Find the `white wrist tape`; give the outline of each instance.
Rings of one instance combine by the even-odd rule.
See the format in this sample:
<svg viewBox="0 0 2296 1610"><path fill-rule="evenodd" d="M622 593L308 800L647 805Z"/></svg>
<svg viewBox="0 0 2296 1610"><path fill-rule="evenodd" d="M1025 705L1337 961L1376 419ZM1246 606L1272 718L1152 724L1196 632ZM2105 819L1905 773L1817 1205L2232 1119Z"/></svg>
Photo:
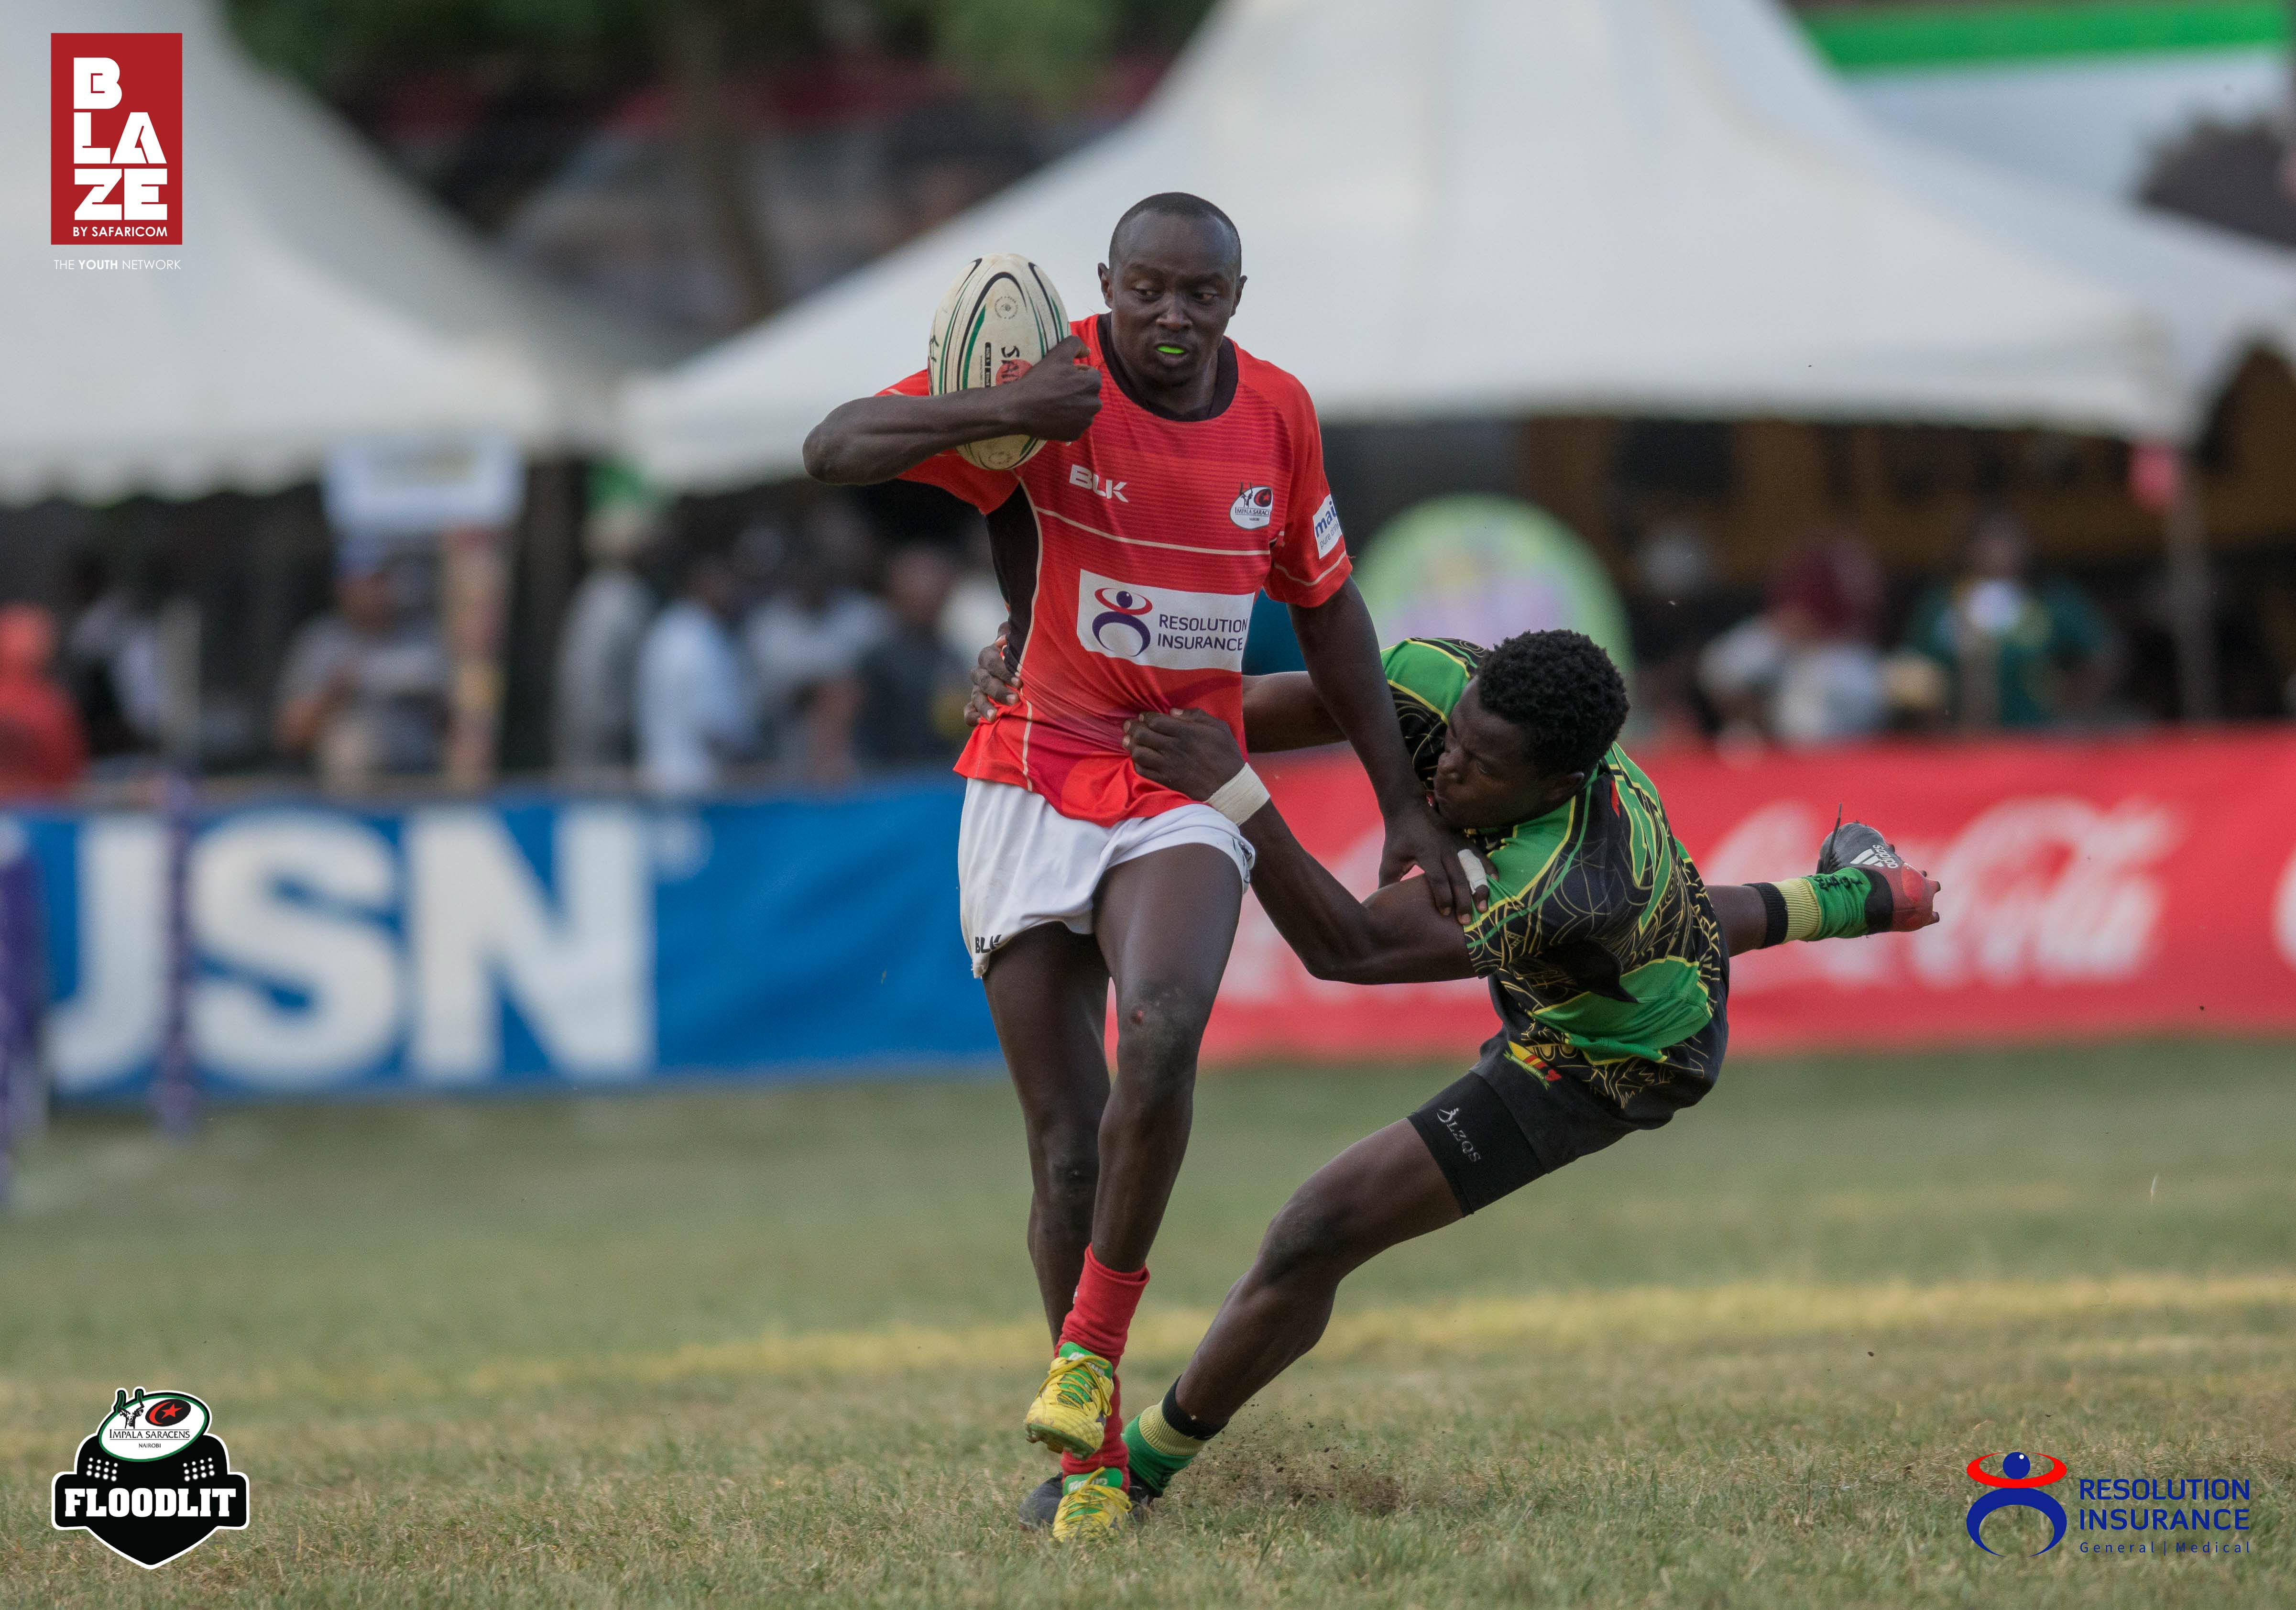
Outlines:
<svg viewBox="0 0 2296 1610"><path fill-rule="evenodd" d="M1483 863L1472 849L1462 849L1456 853L1472 891L1479 895L1487 894L1490 886L1490 877Z"/></svg>
<svg viewBox="0 0 2296 1610"><path fill-rule="evenodd" d="M1205 802L1226 817L1240 826L1269 802L1272 795L1250 766L1246 765L1209 797Z"/></svg>

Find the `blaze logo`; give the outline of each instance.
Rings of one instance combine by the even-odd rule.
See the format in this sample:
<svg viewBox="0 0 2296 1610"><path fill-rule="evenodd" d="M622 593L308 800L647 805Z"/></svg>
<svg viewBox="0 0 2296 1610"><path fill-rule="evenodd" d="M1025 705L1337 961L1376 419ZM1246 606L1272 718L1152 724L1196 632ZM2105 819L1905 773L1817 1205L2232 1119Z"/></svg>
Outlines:
<svg viewBox="0 0 2296 1610"><path fill-rule="evenodd" d="M174 244L182 242L182 36L178 33L56 33L51 35L51 243L67 246L94 243Z"/></svg>
<svg viewBox="0 0 2296 1610"><path fill-rule="evenodd" d="M1093 596L1104 611L1091 622L1090 630L1095 640L1106 653L1134 659L1147 652L1152 637L1143 619L1153 607L1152 599L1123 588L1097 588ZM1128 632L1138 639L1136 645L1124 635ZM1118 635L1112 643L1108 634L1113 629Z"/></svg>
<svg viewBox="0 0 2296 1610"><path fill-rule="evenodd" d="M2046 1553L2062 1540L2067 1528L2067 1516L2055 1499L2038 1490L2061 1479L2068 1473L2063 1462L2050 1457L2050 1469L2042 1474L2032 1474L2032 1459L2023 1451L2011 1451L2001 1456L2001 1475L1989 1474L1982 1469L1986 1455L1971 1461L1965 1471L1972 1480L1993 1490L1980 1495L1968 1510L1965 1524L1972 1540L1987 1552L1997 1553L1984 1540L1980 1532L1985 1519L2002 1509L2015 1507L2030 1508L2049 1520L2054 1531L2050 1542L2034 1554Z"/></svg>

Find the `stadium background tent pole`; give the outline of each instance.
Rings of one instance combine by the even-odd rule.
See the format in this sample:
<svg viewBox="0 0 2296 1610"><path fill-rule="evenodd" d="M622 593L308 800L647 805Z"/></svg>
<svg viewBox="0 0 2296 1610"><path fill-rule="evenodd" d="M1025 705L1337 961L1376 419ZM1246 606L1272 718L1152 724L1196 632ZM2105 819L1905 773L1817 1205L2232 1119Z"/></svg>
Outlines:
<svg viewBox="0 0 2296 1610"><path fill-rule="evenodd" d="M166 850L164 1012L154 1085L154 1113L163 1131L172 1137L187 1137L196 1126L198 1113L197 1075L191 1037L189 1007L193 970L188 908L188 870L197 791L191 777L181 768L170 766L161 784L161 812Z"/></svg>
<svg viewBox="0 0 2296 1610"><path fill-rule="evenodd" d="M15 1154L22 1141L45 1128L46 1093L41 1028L47 1000L39 870L21 826L12 818L0 817L0 1211L12 1200Z"/></svg>
<svg viewBox="0 0 2296 1610"><path fill-rule="evenodd" d="M2178 454L2173 491L2165 512L2169 618L2177 651L2180 705L2185 720L2211 720L2218 714L2216 646L2214 639L2214 583L2206 550L2206 518L2196 467L2188 450Z"/></svg>
<svg viewBox="0 0 2296 1610"><path fill-rule="evenodd" d="M504 698L504 638L508 587L507 534L499 527L470 525L453 528L440 533L444 627L451 668L445 771L450 786L464 791L481 791L495 779Z"/></svg>
<svg viewBox="0 0 2296 1610"><path fill-rule="evenodd" d="M37 861L25 838L1 875L8 888L0 914L4 916L9 962L5 976L10 999L12 1040L11 1131L19 1143L45 1132L51 1088L46 1053L45 1022L50 1001L45 913L45 887Z"/></svg>
<svg viewBox="0 0 2296 1610"><path fill-rule="evenodd" d="M13 1162L20 1083L26 1077L18 1055L17 1006L20 996L15 979L23 961L14 943L19 881L15 875L19 864L29 859L15 845L0 842L0 856L14 849L0 875L0 1212L5 1212L12 1197ZM9 821L0 831L9 841L20 838L20 830Z"/></svg>
<svg viewBox="0 0 2296 1610"><path fill-rule="evenodd" d="M164 1008L153 1093L155 1114L164 1134L186 1138L196 1126L199 1110L198 1078L190 1026L190 1001L195 967L188 905L189 864L196 822L201 718L200 694L201 622L196 604L180 599L164 611L160 625L162 682L169 695L162 718L168 759L159 799L165 845Z"/></svg>

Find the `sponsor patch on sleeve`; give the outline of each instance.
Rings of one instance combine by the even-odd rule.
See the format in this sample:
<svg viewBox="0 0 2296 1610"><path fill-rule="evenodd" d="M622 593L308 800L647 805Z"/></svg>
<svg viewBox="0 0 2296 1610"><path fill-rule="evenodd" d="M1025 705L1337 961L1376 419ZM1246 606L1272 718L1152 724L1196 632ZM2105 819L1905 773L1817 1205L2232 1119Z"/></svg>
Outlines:
<svg viewBox="0 0 2296 1610"><path fill-rule="evenodd" d="M1318 559L1326 558L1341 542L1343 534L1332 496L1328 493L1316 512L1313 522L1316 555Z"/></svg>

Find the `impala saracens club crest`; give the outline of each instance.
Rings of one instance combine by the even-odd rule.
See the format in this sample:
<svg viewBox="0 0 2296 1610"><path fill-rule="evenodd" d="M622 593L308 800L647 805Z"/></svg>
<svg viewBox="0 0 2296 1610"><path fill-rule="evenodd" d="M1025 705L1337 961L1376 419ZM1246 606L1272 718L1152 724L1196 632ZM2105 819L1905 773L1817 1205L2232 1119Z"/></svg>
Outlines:
<svg viewBox="0 0 2296 1610"><path fill-rule="evenodd" d="M227 1450L210 1432L211 1412L201 1400L181 1392L150 1392L140 1387L131 1395L122 1388L95 1433L82 1442L73 1468L58 1474L53 1480L53 1524L57 1530L86 1529L113 1551L149 1570L195 1548L218 1527L242 1529L248 1524L249 1478L229 1469Z"/></svg>
<svg viewBox="0 0 2296 1610"><path fill-rule="evenodd" d="M1231 507L1230 517L1234 524L1244 530L1265 529L1271 522L1274 500L1274 488L1268 485L1252 485L1241 488Z"/></svg>

